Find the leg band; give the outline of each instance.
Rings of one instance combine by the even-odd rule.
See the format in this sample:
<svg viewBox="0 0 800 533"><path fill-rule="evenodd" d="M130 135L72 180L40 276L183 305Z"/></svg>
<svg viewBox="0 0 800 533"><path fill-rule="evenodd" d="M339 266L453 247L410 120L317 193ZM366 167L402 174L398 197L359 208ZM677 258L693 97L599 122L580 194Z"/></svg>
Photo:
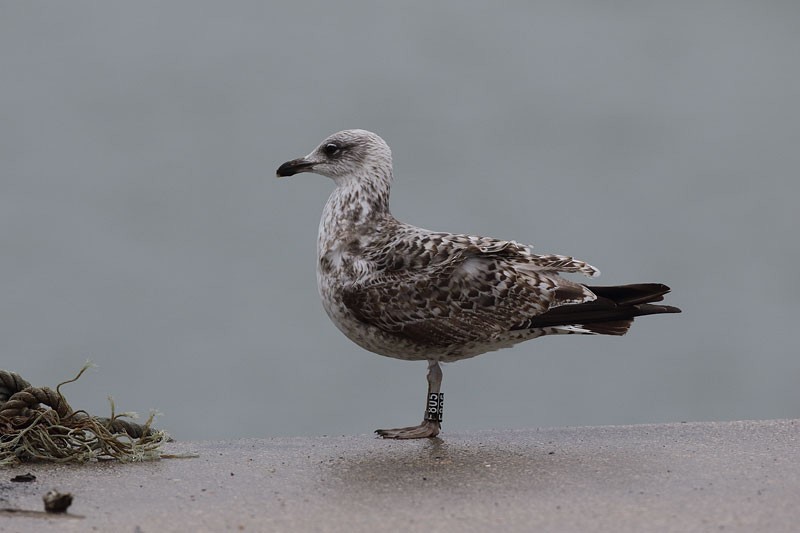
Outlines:
<svg viewBox="0 0 800 533"><path fill-rule="evenodd" d="M429 393L426 411L424 417L426 421L441 422L443 418L443 393L439 392L440 393Z"/></svg>

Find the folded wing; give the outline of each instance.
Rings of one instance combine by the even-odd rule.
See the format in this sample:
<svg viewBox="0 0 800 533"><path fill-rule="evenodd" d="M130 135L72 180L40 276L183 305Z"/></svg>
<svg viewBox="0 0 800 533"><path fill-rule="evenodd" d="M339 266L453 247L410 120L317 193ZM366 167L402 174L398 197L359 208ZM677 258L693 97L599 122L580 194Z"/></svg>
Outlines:
<svg viewBox="0 0 800 533"><path fill-rule="evenodd" d="M438 253L434 255L438 260L412 269L376 271L343 288L343 303L359 320L416 342L441 347L472 342L488 342L509 331L523 327L526 322L559 307L586 303L596 299L596 295L585 286L560 277L558 272L577 272L596 276L597 270L585 263L566 256L532 254L529 248L510 241L498 241L490 243L469 244L452 250L447 254Z"/></svg>

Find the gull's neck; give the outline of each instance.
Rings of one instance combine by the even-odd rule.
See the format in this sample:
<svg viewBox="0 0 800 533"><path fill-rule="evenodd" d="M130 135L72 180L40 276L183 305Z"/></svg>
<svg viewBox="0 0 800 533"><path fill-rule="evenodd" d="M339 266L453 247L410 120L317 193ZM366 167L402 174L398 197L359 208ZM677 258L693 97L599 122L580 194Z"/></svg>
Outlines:
<svg viewBox="0 0 800 533"><path fill-rule="evenodd" d="M323 279L336 271L352 269L354 261L346 259L361 247L362 238L379 235L386 222L393 219L389 211L389 195L391 180L391 170L384 174L371 174L367 176L346 176L336 180L336 188L330 196L324 208L320 222L317 246L318 262L318 283L323 293Z"/></svg>
<svg viewBox="0 0 800 533"><path fill-rule="evenodd" d="M389 195L392 175L391 168L383 173L373 173L361 176L347 176L336 179L336 188L330 196L323 210L319 228L317 248L319 261L317 274L321 275L332 268L343 268L342 251L349 249L352 244L360 242L362 237L379 234L386 222L394 220L389 210Z"/></svg>
<svg viewBox="0 0 800 533"><path fill-rule="evenodd" d="M392 178L392 169L369 168L362 174L353 174L335 178L336 188L332 193L327 202L324 215L328 215L338 220L336 225L361 225L390 214L389 207L389 200Z"/></svg>

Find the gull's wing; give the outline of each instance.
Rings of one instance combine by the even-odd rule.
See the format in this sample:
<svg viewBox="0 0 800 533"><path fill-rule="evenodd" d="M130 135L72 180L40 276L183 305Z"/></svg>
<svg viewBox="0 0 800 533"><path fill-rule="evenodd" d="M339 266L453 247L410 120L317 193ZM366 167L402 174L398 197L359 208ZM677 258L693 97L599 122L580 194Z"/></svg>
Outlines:
<svg viewBox="0 0 800 533"><path fill-rule="evenodd" d="M361 321L420 343L438 346L488 341L500 334L518 328L532 318L558 306L592 301L596 296L583 285L561 278L558 272L581 272L588 275L596 275L596 269L571 257L552 255L535 255L527 247L511 241L491 241L477 238L472 242L436 240L421 257L415 256L400 269L385 268L365 275L343 288L343 304Z"/></svg>

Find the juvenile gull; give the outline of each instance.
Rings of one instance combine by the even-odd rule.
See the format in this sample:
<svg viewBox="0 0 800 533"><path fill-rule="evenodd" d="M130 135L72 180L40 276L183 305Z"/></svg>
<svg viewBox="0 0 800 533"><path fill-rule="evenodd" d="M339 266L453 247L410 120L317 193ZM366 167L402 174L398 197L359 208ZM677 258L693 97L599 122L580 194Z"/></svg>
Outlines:
<svg viewBox="0 0 800 533"><path fill-rule="evenodd" d="M479 236L428 231L396 220L389 211L389 197L392 178L392 159L389 147L377 134L363 130L346 130L331 135L307 156L286 162L276 170L279 178L307 171L332 178L336 185L323 210L318 235L317 283L322 303L331 320L348 338L366 350L392 358L428 361L428 394L423 423L413 427L376 430L381 437L404 439L434 437L439 433L442 419L441 363L458 361L544 335L561 334L586 334L625 335L635 316L681 312L677 307L656 305L670 289L665 285L653 283L598 287L580 284L561 277L559 273L580 273L593 278L600 272L587 263L567 256L534 254L531 245Z"/></svg>

